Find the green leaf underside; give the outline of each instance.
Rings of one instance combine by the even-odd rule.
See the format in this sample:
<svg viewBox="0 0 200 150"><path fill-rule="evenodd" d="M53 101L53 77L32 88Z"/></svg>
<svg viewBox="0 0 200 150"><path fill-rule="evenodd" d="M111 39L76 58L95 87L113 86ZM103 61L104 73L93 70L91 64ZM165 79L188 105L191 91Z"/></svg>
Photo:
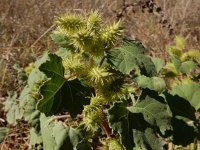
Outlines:
<svg viewBox="0 0 200 150"><path fill-rule="evenodd" d="M35 62L34 64L37 69L44 63L48 60L49 60L49 53L46 51L45 51L42 57Z"/></svg>
<svg viewBox="0 0 200 150"><path fill-rule="evenodd" d="M67 58L67 56L71 55L70 51L68 49L64 48L59 48L57 52L56 50L56 55L57 55L63 59Z"/></svg>
<svg viewBox="0 0 200 150"><path fill-rule="evenodd" d="M43 113L40 118L41 128L41 132L43 143L43 148L46 149L50 150L54 150L56 146L56 142L53 135L53 129L54 125L55 124L51 123L51 117L45 117L45 116ZM66 135L67 137L67 134Z"/></svg>
<svg viewBox="0 0 200 150"><path fill-rule="evenodd" d="M138 102L133 106L127 108L133 113L142 113L144 117L145 121L146 121L150 124L154 126L158 126L160 128L161 132L165 132L163 131L171 129L171 125L170 127L171 121L171 113L168 109L166 104L164 103L162 103L155 99L148 96L145 99Z"/></svg>
<svg viewBox="0 0 200 150"><path fill-rule="evenodd" d="M40 115L40 112L36 109L37 99L32 96L33 89L37 90L39 89L35 89L36 84L43 81L45 77L45 75L36 68L33 70L32 70L29 76L28 81L28 85L24 87L24 88L21 93L19 98L20 104L19 102L20 108L20 112L23 116L26 121L32 125L32 127L34 127L39 130L39 120L38 116ZM34 92L36 92L35 90ZM38 92L37 94L39 94Z"/></svg>
<svg viewBox="0 0 200 150"><path fill-rule="evenodd" d="M56 145L55 148L57 150L63 150L67 148L65 147L69 148L73 146L72 145L68 136L69 136L68 133L69 135L69 130L68 128L64 128L64 127L60 121L60 123L56 123L53 128L52 130L54 131L52 133L55 138Z"/></svg>
<svg viewBox="0 0 200 150"><path fill-rule="evenodd" d="M145 53L146 49L145 51L145 48L139 40L135 39L131 40L133 39L123 39L122 44L125 46L130 46L135 48L133 49L135 49L142 53Z"/></svg>
<svg viewBox="0 0 200 150"><path fill-rule="evenodd" d="M173 55L171 56L170 57L170 58L175 67L177 71L180 71L181 64L181 60L180 62L179 58L176 58L178 57Z"/></svg>
<svg viewBox="0 0 200 150"><path fill-rule="evenodd" d="M200 85L196 83L190 83L186 84L182 83L178 85L172 87L171 93L174 95L177 95L183 98L189 102L196 110L200 109L200 100L199 102L200 94Z"/></svg>
<svg viewBox="0 0 200 150"><path fill-rule="evenodd" d="M112 49L108 54L108 63L109 63L116 68L116 69L125 74L129 74L132 70L136 69L139 67L142 74L149 76L153 76L156 75L156 71L155 66L149 57L148 57L144 55L142 50L141 50L135 46L134 45L133 47L134 43L127 43L125 41L121 48Z"/></svg>
<svg viewBox="0 0 200 150"><path fill-rule="evenodd" d="M85 141L84 137L80 131L76 129L69 127L65 128L62 123L63 122L54 122L52 121L52 117L46 117L44 116L46 115L42 114L40 119L41 125L41 132L43 143L43 148L46 150L64 150L68 149L70 150L74 149L81 150L91 150L91 148L88 142L86 141Z"/></svg>
<svg viewBox="0 0 200 150"><path fill-rule="evenodd" d="M183 62L181 65L180 70L181 72L187 74L185 73L189 73L189 72L194 70L194 68L195 70L197 66L195 62L191 61L185 61L187 62Z"/></svg>
<svg viewBox="0 0 200 150"><path fill-rule="evenodd" d="M43 143L42 138L40 132L39 133L34 129L36 128L31 128L30 131L30 136L29 134L30 138L30 143L31 149L42 149L42 145Z"/></svg>
<svg viewBox="0 0 200 150"><path fill-rule="evenodd" d="M69 48L69 47L71 44L69 40L66 36L65 34L59 33L54 33L50 35L52 36L51 37L53 41L57 44L58 44L59 47L68 48Z"/></svg>
<svg viewBox="0 0 200 150"><path fill-rule="evenodd" d="M13 93L8 93L9 95L4 103L4 110L6 113L6 117L9 124L15 125L17 124L17 120L22 118L22 116L20 112L19 105L17 101L18 100L17 97L17 93L15 92Z"/></svg>
<svg viewBox="0 0 200 150"><path fill-rule="evenodd" d="M34 143L35 141L34 137L40 137L34 132L39 132L40 130L40 122L39 117L40 119L40 113L36 108L36 106L38 98L37 98L39 94L39 87L46 79L46 77L44 73L39 70L39 67L48 60L49 60L48 52L45 52L41 58L37 60L34 64L35 68L31 71L29 75L27 84L22 91L19 97L19 104L21 116L22 114L24 118L33 128L31 131L32 136L33 134L32 142ZM34 144L32 145L34 146ZM37 143L36 144L37 146Z"/></svg>
<svg viewBox="0 0 200 150"><path fill-rule="evenodd" d="M43 81L44 79L45 81L45 77L44 73L42 73L38 68L34 68L36 69L33 69L29 75L28 80L28 86L31 90L35 85L35 84Z"/></svg>
<svg viewBox="0 0 200 150"><path fill-rule="evenodd" d="M136 79L137 84L138 82L139 87L144 88L149 88L150 90L154 90L159 92L163 92L161 91L165 90L166 86L164 79L157 77L152 77L152 78L144 76L138 76Z"/></svg>
<svg viewBox="0 0 200 150"><path fill-rule="evenodd" d="M160 70L164 67L165 63L163 59L155 57L152 57L151 59L153 62L155 66L157 72L158 74Z"/></svg>
<svg viewBox="0 0 200 150"><path fill-rule="evenodd" d="M161 138L159 139L155 132L151 128L147 128L144 132L142 132L138 130L133 130L133 132L134 142L136 146L136 147L132 149L134 150L164 150L163 147L165 143L164 142Z"/></svg>

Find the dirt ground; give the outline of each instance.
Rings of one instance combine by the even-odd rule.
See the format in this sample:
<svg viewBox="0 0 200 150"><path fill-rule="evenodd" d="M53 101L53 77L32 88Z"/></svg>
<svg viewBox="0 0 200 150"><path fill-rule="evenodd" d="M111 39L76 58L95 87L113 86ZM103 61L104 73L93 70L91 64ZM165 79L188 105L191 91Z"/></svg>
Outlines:
<svg viewBox="0 0 200 150"><path fill-rule="evenodd" d="M21 67L27 66L31 62L41 55L44 50L54 51L56 48L49 36L54 28L54 19L57 15L69 12L81 13L85 11L96 10L103 14L103 19L108 22L111 21L123 20L125 29L124 36L139 39L149 51L151 55L158 55L162 57L165 53L165 47L172 42L175 35L182 35L188 42L187 47L191 48L200 49L200 0L120 0L42 0L0 0L0 80L0 118L4 119L4 114L1 110L3 101L5 100L8 91L13 90L21 91L21 88L17 81L17 72L12 65L17 64ZM11 149L19 149L14 142L22 145L21 149L27 149L27 125L21 121L15 128L0 121L0 126L8 126L11 128L10 133L3 144L5 145L2 150ZM19 128L24 128L24 130L20 132Z"/></svg>

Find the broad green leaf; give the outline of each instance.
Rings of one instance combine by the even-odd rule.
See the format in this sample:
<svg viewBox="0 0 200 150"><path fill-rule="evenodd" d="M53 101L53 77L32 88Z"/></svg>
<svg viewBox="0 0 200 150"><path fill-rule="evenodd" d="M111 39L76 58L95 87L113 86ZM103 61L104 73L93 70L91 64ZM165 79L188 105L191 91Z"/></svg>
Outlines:
<svg viewBox="0 0 200 150"><path fill-rule="evenodd" d="M154 132L154 130L150 128L146 128L144 132L142 132L138 130L133 130L133 134L135 146L136 147L132 149L135 150L164 150L163 145L164 147L165 141L158 137L156 132Z"/></svg>
<svg viewBox="0 0 200 150"><path fill-rule="evenodd" d="M189 145L189 144L194 142L195 139L197 134L194 127L189 125L183 121L179 119L173 118L172 120L173 134L172 132L173 139L173 143L176 145L180 145L185 146Z"/></svg>
<svg viewBox="0 0 200 150"><path fill-rule="evenodd" d="M34 141L37 137L36 133L35 132L39 133L40 129L40 113L37 109L36 111L36 105L39 98L39 88L42 83L45 79L45 77L44 73L40 72L38 68L39 68L39 66L47 60L49 59L47 53L45 53L42 58L41 58L35 62L34 67L31 71L28 78L28 82L27 84L21 92L19 98L19 103L20 113L29 124L34 128L34 133L32 130L30 140L34 143ZM36 142L36 146L42 147L40 146L42 145L38 145ZM31 145L34 147L34 144L32 144Z"/></svg>
<svg viewBox="0 0 200 150"><path fill-rule="evenodd" d="M138 76L136 79L137 84L138 82L139 87L144 88L142 89L149 88L150 90L154 90L160 92L161 92L166 89L166 85L164 80L163 78L155 77L148 77L141 75L143 76Z"/></svg>
<svg viewBox="0 0 200 150"><path fill-rule="evenodd" d="M30 135L29 136L30 140L29 145L31 146L28 146L32 149L40 149L41 150L43 148L42 145L43 141L42 140L41 134L37 132L34 128L31 128L30 131Z"/></svg>
<svg viewBox="0 0 200 150"><path fill-rule="evenodd" d="M18 64L14 64L13 66L13 70L14 68L17 73L17 79L19 84L22 85L23 85L23 82L24 84L27 79L27 77L26 73L25 73L23 68L19 66L21 65Z"/></svg>
<svg viewBox="0 0 200 150"><path fill-rule="evenodd" d="M183 83L179 84L175 86L173 86L171 92L173 95L177 95L183 98L189 102L196 110L200 109L200 100L199 102L200 94L200 85L196 83L190 83L186 84Z"/></svg>
<svg viewBox="0 0 200 150"><path fill-rule="evenodd" d="M70 141L69 136L69 128L65 128L62 124L63 123L59 122L57 123L56 123L52 129L53 132L52 133L55 138L55 140L56 144L54 149L57 150L65 150L66 148L71 149L73 149L73 147Z"/></svg>
<svg viewBox="0 0 200 150"><path fill-rule="evenodd" d="M31 126L35 128L35 130L39 132L40 128L40 119L39 121L40 116L40 112L37 110L35 110L35 112L34 110L30 116L30 120L29 118L28 122Z"/></svg>
<svg viewBox="0 0 200 150"><path fill-rule="evenodd" d="M37 131L40 130L40 124L39 119L40 113L37 109L36 111L36 105L39 98L39 88L46 79L45 75L38 69L40 65L49 59L47 53L45 53L44 56L34 63L36 64L34 69L30 72L28 79L28 83L27 84L24 88L20 94L19 98L19 102L20 112L23 116L25 120L26 121L31 124L31 126L35 128Z"/></svg>
<svg viewBox="0 0 200 150"><path fill-rule="evenodd" d="M69 130L69 136L72 143L73 147L76 147L78 144L82 139L80 139L84 137L80 136L79 131L75 129L71 128Z"/></svg>
<svg viewBox="0 0 200 150"><path fill-rule="evenodd" d="M19 98L19 102L20 114L24 117L25 121L26 121L31 124L32 127L35 127L35 129L39 130L40 123L39 122L39 117L40 113L37 109L36 111L36 106L37 100L32 97L31 94L30 94L32 90L27 86L25 86L21 93Z"/></svg>
<svg viewBox="0 0 200 150"><path fill-rule="evenodd" d="M71 128L73 127L66 128L63 126L61 122L58 123L57 122L53 128L53 134L55 138L56 144L56 148L54 149L61 150L66 150L67 147L69 150L71 146L71 149L82 150L91 150L91 148L89 144L90 143L85 140L85 135L81 135L83 134L77 129Z"/></svg>
<svg viewBox="0 0 200 150"><path fill-rule="evenodd" d="M142 113L133 113L129 112L128 121L129 119L129 127L131 130L131 135L133 132L132 130L134 129L138 130L143 131L147 128L153 127L146 121L145 120Z"/></svg>
<svg viewBox="0 0 200 150"><path fill-rule="evenodd" d="M176 56L172 55L171 57L170 55L170 58L175 67L177 71L180 71L181 63L180 59Z"/></svg>
<svg viewBox="0 0 200 150"><path fill-rule="evenodd" d="M137 39L123 39L122 43L124 46L128 46L135 47L133 48L139 51L139 52L144 54L146 50L145 49L145 48L141 42Z"/></svg>
<svg viewBox="0 0 200 150"><path fill-rule="evenodd" d="M9 94L8 92L8 96L5 102L4 103L4 110L6 113L6 119L10 125L11 124L15 125L17 124L17 120L22 118L22 114L21 116L20 111L17 97L17 93L15 91L12 95L11 91Z"/></svg>
<svg viewBox="0 0 200 150"><path fill-rule="evenodd" d="M55 33L51 34L51 36L52 40L60 47L65 48L69 49L68 48L72 47L72 43L71 45L72 42L68 39L69 38L65 36L67 35L60 33Z"/></svg>
<svg viewBox="0 0 200 150"><path fill-rule="evenodd" d="M89 98L87 97L91 96L91 88L87 87L81 83L78 79L67 81L64 78L64 68L62 65L62 59L54 54L49 54L50 60L40 66L40 70L44 72L44 74L50 79L42 85L40 89L40 92L42 96L37 105L37 109L47 115L51 115L60 112L65 111L69 111L69 112L73 118L74 117L79 113L81 113L83 109L83 105L85 105L89 103Z"/></svg>
<svg viewBox="0 0 200 150"><path fill-rule="evenodd" d="M90 101L89 97L91 97L92 92L91 88L83 84L77 79L71 81L69 81L64 84L62 90L61 88L63 97L61 97L62 101L62 107L64 107L63 109L68 111L72 117L76 117L77 114L82 113L83 107L83 105L88 105Z"/></svg>
<svg viewBox="0 0 200 150"><path fill-rule="evenodd" d="M67 58L67 56L71 54L70 51L65 48L58 48L60 49L56 52L56 56L57 55L63 59Z"/></svg>
<svg viewBox="0 0 200 150"><path fill-rule="evenodd" d="M148 57L143 54L143 50L140 50L134 43L128 42L124 42L122 46L119 48L111 49L113 50L109 51L107 61L108 59L108 63L112 65L116 69L125 74L129 74L131 71L135 69L140 68L141 74L143 74L147 76L152 76L156 75L156 71L155 66L149 57Z"/></svg>
<svg viewBox="0 0 200 150"><path fill-rule="evenodd" d="M92 149L88 141L86 140L85 135L82 134L81 130L72 128L70 128L69 131L69 137L72 144L74 148L74 149L79 150L92 150Z"/></svg>
<svg viewBox="0 0 200 150"><path fill-rule="evenodd" d="M169 111L167 106L166 103L162 102L157 99L152 98L148 96L145 96L147 97L143 100L141 100L134 105L135 106L128 107L129 111L130 111L133 113L142 113L144 117L145 121L146 121L150 124L154 126L158 126L163 134L165 131L166 130L171 129L171 112ZM161 98L160 96L159 98Z"/></svg>
<svg viewBox="0 0 200 150"><path fill-rule="evenodd" d="M92 148L89 142L85 140L81 140L83 141L80 141L76 147L77 150L92 150Z"/></svg>
<svg viewBox="0 0 200 150"><path fill-rule="evenodd" d="M40 118L41 126L41 134L43 142L43 146L44 150L65 150L66 148L71 149L73 149L72 145L70 141L68 133L69 129L70 128L63 128L65 127L61 124L63 123L54 123L52 119L52 117L46 117L43 113Z"/></svg>
<svg viewBox="0 0 200 150"><path fill-rule="evenodd" d="M8 128L4 127L0 127L0 143L2 143L4 139L8 132Z"/></svg>
<svg viewBox="0 0 200 150"><path fill-rule="evenodd" d="M36 69L33 69L29 75L28 80L28 87L32 90L36 90L33 88L37 88L36 91L38 89L39 91L39 87L34 87L37 86L37 84L42 83L45 79L46 81L46 78L44 74L43 72L42 74L41 70L40 72L38 68L34 68Z"/></svg>
<svg viewBox="0 0 200 150"><path fill-rule="evenodd" d="M178 75L178 72L174 64L172 63L167 63L162 70L162 74L163 74L167 77L169 78L170 77L174 78L175 77Z"/></svg>
<svg viewBox="0 0 200 150"><path fill-rule="evenodd" d="M191 61L186 61L182 63L180 67L180 70L181 72L187 74L185 73L189 73L189 72L194 70L195 68L196 70L196 66L197 66L195 62Z"/></svg>
<svg viewBox="0 0 200 150"><path fill-rule="evenodd" d="M39 67L40 71L41 71L50 79L44 83L40 89L40 92L42 96L42 99L38 102L37 107L37 109L44 113L48 115L52 114L58 111L59 107L60 106L62 101L61 96L62 96L61 92L60 88L61 89L65 82L64 75L64 68L62 64L62 59L54 54L49 54L49 56L50 60L49 60L44 63ZM57 105L56 111L53 107L53 105Z"/></svg>
<svg viewBox="0 0 200 150"><path fill-rule="evenodd" d="M155 57L152 57L151 59L153 62L155 66L157 72L158 74L160 70L164 67L165 63L163 59Z"/></svg>
<svg viewBox="0 0 200 150"><path fill-rule="evenodd" d="M114 131L119 133L120 134L120 138L122 143L126 148L127 150L131 150L133 146L133 142L131 137L132 132L129 126L129 122L128 117L129 112L126 107L128 107L123 103L125 102L116 102L112 107L108 109L108 119L109 125L112 129Z"/></svg>
<svg viewBox="0 0 200 150"><path fill-rule="evenodd" d="M46 50L40 59L39 57L39 59L35 61L34 65L37 69L44 63L48 60L49 60L49 54Z"/></svg>
<svg viewBox="0 0 200 150"><path fill-rule="evenodd" d="M41 114L40 118L41 134L43 142L43 146L44 150L55 150L56 144L55 138L54 138L53 134L53 130L54 124L50 122L52 122L52 117L47 117L43 114Z"/></svg>
<svg viewBox="0 0 200 150"><path fill-rule="evenodd" d="M164 96L173 114L173 116L182 116L187 118L191 120L196 120L195 113L196 112L194 107L192 106L191 105L187 100L177 95L172 95L166 92L165 91Z"/></svg>
<svg viewBox="0 0 200 150"><path fill-rule="evenodd" d="M54 122L52 118L53 117L47 117L43 114L42 114L40 119L41 125L41 133L43 142L44 150L67 150L65 149L74 150L91 150L91 148L88 141L86 141L84 135L82 135L81 131L78 130L71 127L64 127L62 122Z"/></svg>

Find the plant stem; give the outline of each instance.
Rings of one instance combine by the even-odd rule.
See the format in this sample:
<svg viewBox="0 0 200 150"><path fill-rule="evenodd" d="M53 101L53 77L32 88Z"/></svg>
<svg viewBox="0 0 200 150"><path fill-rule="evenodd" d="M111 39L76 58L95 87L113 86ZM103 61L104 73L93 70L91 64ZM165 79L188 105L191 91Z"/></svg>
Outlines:
<svg viewBox="0 0 200 150"><path fill-rule="evenodd" d="M69 114L66 115L56 116L52 118L52 122L54 120L66 118L71 118L71 115ZM78 114L77 117L79 118L83 118L83 115Z"/></svg>
<svg viewBox="0 0 200 150"><path fill-rule="evenodd" d="M168 150L173 150L173 143L171 142L169 143L168 144Z"/></svg>
<svg viewBox="0 0 200 150"><path fill-rule="evenodd" d="M89 66L91 67L92 66L94 62L93 57L91 54L89 57Z"/></svg>
<svg viewBox="0 0 200 150"><path fill-rule="evenodd" d="M106 133L107 138L111 138L112 133L107 121L105 119L104 122L103 120L101 124L103 131L104 129L105 135Z"/></svg>
<svg viewBox="0 0 200 150"><path fill-rule="evenodd" d="M102 65L104 61L107 56L104 52L104 55L99 64L99 67L101 67L101 65Z"/></svg>
<svg viewBox="0 0 200 150"><path fill-rule="evenodd" d="M71 78L75 77L77 75L73 74L69 76L64 76L65 80L67 81Z"/></svg>
<svg viewBox="0 0 200 150"><path fill-rule="evenodd" d="M107 137L107 138L111 138L112 133L108 123L106 119L105 115L102 109L100 111L99 109L101 116L101 126Z"/></svg>

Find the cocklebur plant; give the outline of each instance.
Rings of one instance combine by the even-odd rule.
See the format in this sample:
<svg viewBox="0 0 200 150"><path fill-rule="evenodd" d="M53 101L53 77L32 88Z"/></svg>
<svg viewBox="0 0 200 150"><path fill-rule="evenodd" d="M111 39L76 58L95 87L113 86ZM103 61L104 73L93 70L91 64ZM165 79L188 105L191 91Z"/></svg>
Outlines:
<svg viewBox="0 0 200 150"><path fill-rule="evenodd" d="M182 62L192 60L198 62L199 62L200 58L200 52L198 50L192 49L187 50L186 47L186 41L183 37L179 36L176 36L175 39L175 45L171 46L169 46L168 45L167 50L170 55L173 55L180 59Z"/></svg>
<svg viewBox="0 0 200 150"><path fill-rule="evenodd" d="M170 86L176 85L177 84L181 82L191 82L194 80L196 80L196 74L199 74L194 72L199 70L200 57L200 53L199 50L191 49L186 49L186 41L183 37L179 36L176 36L175 39L175 45L169 46L167 47L167 51L169 54L170 61L163 67L162 74L165 75L166 80L168 78L169 78Z"/></svg>
<svg viewBox="0 0 200 150"><path fill-rule="evenodd" d="M166 148L168 144L172 143L185 146L199 139L199 125L197 113L200 108L199 99L200 88L197 74L197 79L190 82L183 82L171 88L166 87L167 71L161 68L168 65L158 58L152 58L145 54L146 49L138 41L122 39L123 30L121 21L108 25L103 23L101 15L96 11L88 13L81 14L72 14L70 13L57 17L55 22L57 27L51 36L53 40L58 46L58 50L54 53L46 53L26 70L29 75L27 83L19 97L19 106L21 114L31 125L30 136L30 149L58 150L66 149L89 150L93 149L118 150L128 150L137 149L161 150ZM190 53L183 57L182 51L181 40L177 39L176 48L170 51L170 56L175 55L180 59L193 59Z"/></svg>
<svg viewBox="0 0 200 150"><path fill-rule="evenodd" d="M102 22L101 15L96 11L84 15L88 18L82 18L81 16L73 14L68 14L58 17L56 22L58 26L57 30L54 32L57 33L64 34L71 42L71 43L77 51L83 52L90 55L90 57L95 57L102 56L106 50L112 49L114 45L118 39L122 32L122 26L120 21L117 22L112 25L102 26Z"/></svg>

